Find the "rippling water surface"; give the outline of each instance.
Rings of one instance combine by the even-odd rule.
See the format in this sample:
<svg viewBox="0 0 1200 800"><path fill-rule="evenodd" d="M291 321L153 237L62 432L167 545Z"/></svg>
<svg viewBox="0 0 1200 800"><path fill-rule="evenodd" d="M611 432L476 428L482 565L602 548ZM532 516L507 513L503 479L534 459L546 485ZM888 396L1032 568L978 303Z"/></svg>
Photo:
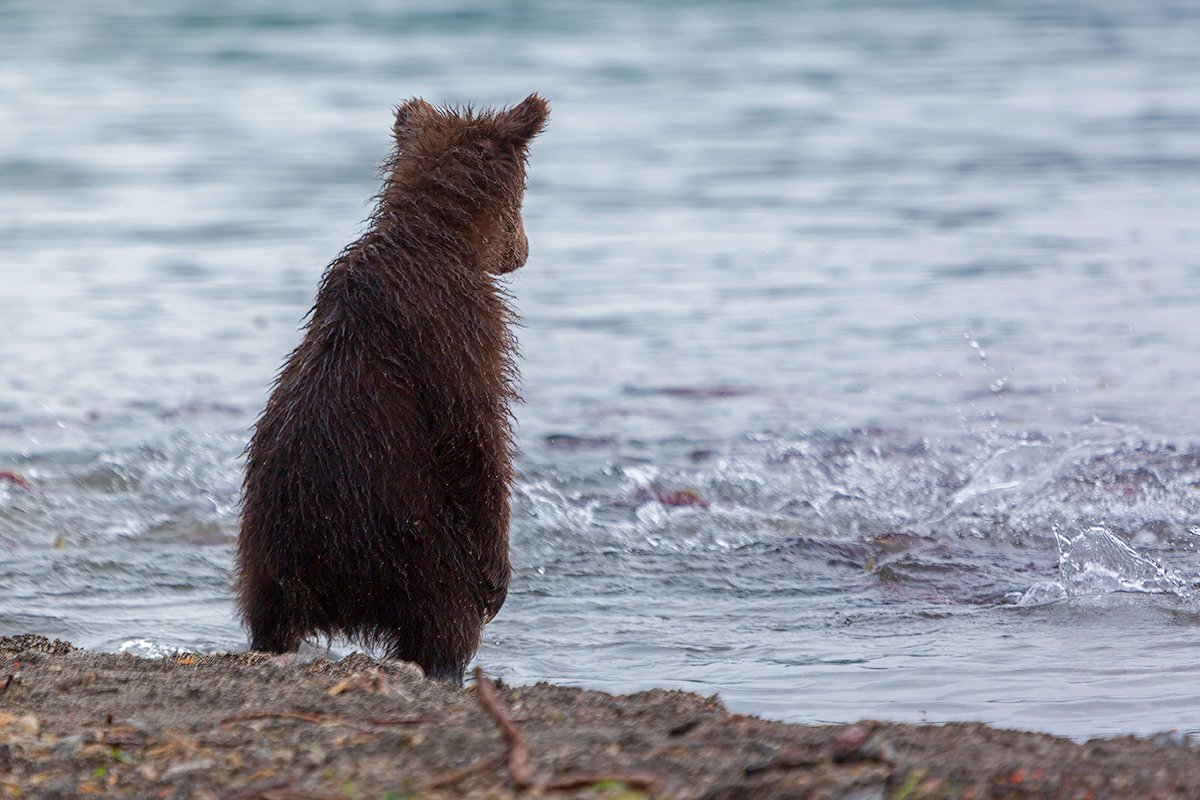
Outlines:
<svg viewBox="0 0 1200 800"><path fill-rule="evenodd" d="M1183 0L1043 2L564 2L357 4L349 10L313 2L82 4L71 13L21 0L0 8L0 467L24 474L36 491L0 481L0 633L40 632L92 647L146 654L245 647L228 594L243 445L325 265L361 229L387 148L391 106L411 94L445 102L514 103L535 88L553 101L552 126L534 148L526 218L534 254L510 284L525 321L513 589L479 659L511 682L544 680L623 691L663 685L721 694L733 708L796 721L973 719L1075 735L1200 728L1195 666L1200 645L1200 324L1200 6Z"/></svg>

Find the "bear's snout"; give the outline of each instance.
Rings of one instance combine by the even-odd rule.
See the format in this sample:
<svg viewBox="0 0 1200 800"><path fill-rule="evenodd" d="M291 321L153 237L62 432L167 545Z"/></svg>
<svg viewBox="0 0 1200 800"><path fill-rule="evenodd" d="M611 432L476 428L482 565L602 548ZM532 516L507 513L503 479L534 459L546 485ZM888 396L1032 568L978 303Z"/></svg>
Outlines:
<svg viewBox="0 0 1200 800"><path fill-rule="evenodd" d="M502 261L496 271L500 274L509 273L523 266L526 262L528 255L528 240L522 224L513 238L512 249Z"/></svg>

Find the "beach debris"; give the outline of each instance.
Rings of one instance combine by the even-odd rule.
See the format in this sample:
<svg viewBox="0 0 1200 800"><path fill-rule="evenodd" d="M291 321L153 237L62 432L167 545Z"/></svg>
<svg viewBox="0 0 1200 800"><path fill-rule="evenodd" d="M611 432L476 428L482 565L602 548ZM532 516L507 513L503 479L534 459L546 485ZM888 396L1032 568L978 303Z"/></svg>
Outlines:
<svg viewBox="0 0 1200 800"><path fill-rule="evenodd" d="M819 765L828 759L824 756L791 750L787 750L760 761L749 764L744 769L744 773L749 776L754 774L778 769L783 770L801 768L811 768Z"/></svg>
<svg viewBox="0 0 1200 800"><path fill-rule="evenodd" d="M223 718L220 724L224 725L242 721L253 721L273 719L281 719L296 720L314 724L342 725L367 728L422 724L428 722L428 718L417 716L372 717L352 718L300 710L290 711L256 711L237 714Z"/></svg>
<svg viewBox="0 0 1200 800"><path fill-rule="evenodd" d="M586 787L593 787L601 790L610 788L650 790L656 783L656 779L650 775L636 774L631 775L617 774L613 775L596 773L571 773L566 775L551 779L541 784L540 788L553 791L566 791Z"/></svg>
<svg viewBox="0 0 1200 800"><path fill-rule="evenodd" d="M215 760L208 758L200 758L189 761L178 763L167 767L160 775L161 780L170 781L188 774L212 769L216 764Z"/></svg>
<svg viewBox="0 0 1200 800"><path fill-rule="evenodd" d="M40 729L40 724L36 716L29 714L19 716L4 712L0 712L0 728L9 728L19 735L27 737L36 736Z"/></svg>
<svg viewBox="0 0 1200 800"><path fill-rule="evenodd" d="M828 746L827 751L830 758L837 763L860 760L868 760L890 763L896 758L892 747L887 741L875 735L875 730L867 725L849 725L839 733Z"/></svg>
<svg viewBox="0 0 1200 800"><path fill-rule="evenodd" d="M671 727L668 732L668 735L674 737L683 736L689 733L701 725L704 721L704 717L695 716Z"/></svg>
<svg viewBox="0 0 1200 800"><path fill-rule="evenodd" d="M494 687L484 674L482 668L477 666L474 671L478 698L488 714L499 727L508 743L509 749L507 760L508 770L515 786L519 789L535 789L541 791L565 791L598 784L622 784L630 788L650 791L658 784L657 777L642 773L623 774L571 773L547 779L538 779L529 763L529 750L523 734L497 698Z"/></svg>
<svg viewBox="0 0 1200 800"><path fill-rule="evenodd" d="M230 716L222 719L221 724L223 725L238 721L248 721L268 719L294 719L320 725L327 718L320 714L300 711L284 711L280 712L264 711L254 711Z"/></svg>
<svg viewBox="0 0 1200 800"><path fill-rule="evenodd" d="M1030 781L1040 781L1044 776L1044 770L1040 767L1036 767L1029 770L1019 768L1012 771L1007 778L1007 781L1012 784L1021 784Z"/></svg>
<svg viewBox="0 0 1200 800"><path fill-rule="evenodd" d="M337 696L349 691L359 691L387 695L390 691L389 684L386 674L377 668L364 673L352 676L334 685L328 692L331 696Z"/></svg>

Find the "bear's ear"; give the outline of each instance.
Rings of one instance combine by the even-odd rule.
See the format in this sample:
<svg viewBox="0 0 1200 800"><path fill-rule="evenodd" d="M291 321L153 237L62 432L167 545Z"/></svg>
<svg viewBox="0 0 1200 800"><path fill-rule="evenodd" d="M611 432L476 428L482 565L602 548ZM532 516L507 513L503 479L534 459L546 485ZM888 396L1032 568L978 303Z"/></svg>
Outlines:
<svg viewBox="0 0 1200 800"><path fill-rule="evenodd" d="M499 137L516 147L523 147L544 129L549 115L549 106L546 100L534 93L519 104L498 114L496 120Z"/></svg>
<svg viewBox="0 0 1200 800"><path fill-rule="evenodd" d="M420 98L412 98L396 108L393 130L395 138L400 142L408 138L420 128L422 121L430 119L438 114L432 105Z"/></svg>

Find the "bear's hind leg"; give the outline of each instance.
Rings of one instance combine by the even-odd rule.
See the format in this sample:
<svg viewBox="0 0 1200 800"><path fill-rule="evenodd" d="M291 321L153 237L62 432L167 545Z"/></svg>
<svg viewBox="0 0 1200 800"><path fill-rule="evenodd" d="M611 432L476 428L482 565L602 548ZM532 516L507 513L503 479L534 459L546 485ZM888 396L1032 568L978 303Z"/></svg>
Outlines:
<svg viewBox="0 0 1200 800"><path fill-rule="evenodd" d="M278 654L296 651L302 636L293 629L280 626L257 629L251 626L250 651Z"/></svg>
<svg viewBox="0 0 1200 800"><path fill-rule="evenodd" d="M295 622L287 601L280 587L272 582L261 580L243 585L241 595L243 615L250 632L250 650L277 654L296 651L304 634L303 627Z"/></svg>
<svg viewBox="0 0 1200 800"><path fill-rule="evenodd" d="M463 686L464 680L465 665L438 665L425 668L426 676L431 679L452 684L459 687Z"/></svg>
<svg viewBox="0 0 1200 800"><path fill-rule="evenodd" d="M465 668L470 659L472 651L460 655L447 649L443 640L435 634L429 633L415 641L401 632L392 632L385 638L381 637L381 641L385 644L387 659L412 662L421 667L427 678L445 682L458 686L463 686ZM430 646L434 642L441 643L441 647L437 645Z"/></svg>

